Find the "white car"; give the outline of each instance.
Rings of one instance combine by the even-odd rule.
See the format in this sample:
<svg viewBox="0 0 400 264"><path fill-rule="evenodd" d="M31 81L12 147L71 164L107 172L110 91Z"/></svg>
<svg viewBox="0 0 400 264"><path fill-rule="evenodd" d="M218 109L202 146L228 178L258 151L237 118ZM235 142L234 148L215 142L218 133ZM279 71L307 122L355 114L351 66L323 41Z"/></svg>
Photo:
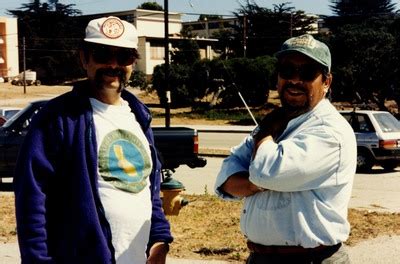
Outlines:
<svg viewBox="0 0 400 264"><path fill-rule="evenodd" d="M339 111L351 125L355 133L357 141L357 169L360 171L367 171L371 169L373 165L380 165L387 170L391 170L400 165L400 123L391 113L384 111L362 110L357 110L353 111Z"/></svg>
<svg viewBox="0 0 400 264"><path fill-rule="evenodd" d="M13 107L3 107L1 108L0 109L0 116L6 117L5 118L6 120L10 119L10 118L21 110L21 108Z"/></svg>

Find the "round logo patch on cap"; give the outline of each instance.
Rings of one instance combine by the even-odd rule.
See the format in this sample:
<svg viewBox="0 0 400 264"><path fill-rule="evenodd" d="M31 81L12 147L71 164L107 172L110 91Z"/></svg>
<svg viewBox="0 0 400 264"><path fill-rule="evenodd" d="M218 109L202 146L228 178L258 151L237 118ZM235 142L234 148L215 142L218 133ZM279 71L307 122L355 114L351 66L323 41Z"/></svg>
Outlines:
<svg viewBox="0 0 400 264"><path fill-rule="evenodd" d="M105 20L101 27L102 31L102 32L106 37L111 38L113 39L118 38L124 33L124 26L122 22L122 21L117 18L110 18L106 20Z"/></svg>

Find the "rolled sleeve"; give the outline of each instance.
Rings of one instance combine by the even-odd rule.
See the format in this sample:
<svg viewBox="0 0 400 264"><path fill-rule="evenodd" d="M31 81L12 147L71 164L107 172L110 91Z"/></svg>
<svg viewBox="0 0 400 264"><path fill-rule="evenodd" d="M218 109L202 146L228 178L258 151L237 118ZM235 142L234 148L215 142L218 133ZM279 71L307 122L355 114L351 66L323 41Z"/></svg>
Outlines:
<svg viewBox="0 0 400 264"><path fill-rule="evenodd" d="M249 171L249 167L254 146L254 144L252 136L249 136L244 139L242 143L235 147L231 149L231 155L224 160L216 180L214 188L216 194L220 197L227 200L237 200L241 198L231 196L226 193L222 192L220 188L227 180L231 176L236 173L245 171Z"/></svg>

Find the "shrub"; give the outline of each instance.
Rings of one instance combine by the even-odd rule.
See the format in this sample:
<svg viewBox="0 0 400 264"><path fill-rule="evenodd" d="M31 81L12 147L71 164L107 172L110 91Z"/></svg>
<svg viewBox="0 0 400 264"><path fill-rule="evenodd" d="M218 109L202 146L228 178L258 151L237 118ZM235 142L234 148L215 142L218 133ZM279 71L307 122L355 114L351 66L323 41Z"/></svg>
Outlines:
<svg viewBox="0 0 400 264"><path fill-rule="evenodd" d="M147 88L148 84L145 73L144 73L141 71L134 71L130 78L129 83L129 85L133 87L137 87L141 89L141 90L145 90Z"/></svg>
<svg viewBox="0 0 400 264"><path fill-rule="evenodd" d="M225 66L223 62L225 73L225 90L221 95L223 105L229 107L238 106L242 106L243 104L238 94L239 91L246 101L247 104L255 106L265 104L268 98L269 90L274 87L275 79L275 69L276 59L268 56L252 59L244 58L237 58L226 61Z"/></svg>
<svg viewBox="0 0 400 264"><path fill-rule="evenodd" d="M223 80L224 91L219 94L222 106L231 107L244 106L238 94L239 90L248 104L254 106L261 105L266 103L270 89L274 87L275 79L275 69L276 59L268 56L253 59L239 58L228 60L203 60L195 62L192 66L171 64L170 71L169 87L171 92L171 106L175 107L192 105L196 98L202 98L210 94L217 92L222 83L214 80ZM155 66L152 80L153 86L157 91L161 103L165 103L165 65Z"/></svg>
<svg viewBox="0 0 400 264"><path fill-rule="evenodd" d="M187 85L188 84L190 68L186 65L181 65L171 64L169 74L169 89L171 92L171 107L177 107L188 106L193 102L194 98L190 94L189 89ZM165 93L166 89L165 76L165 64L159 65L154 68L152 84L154 89L156 89L158 95L160 99L161 104L166 104L166 97Z"/></svg>

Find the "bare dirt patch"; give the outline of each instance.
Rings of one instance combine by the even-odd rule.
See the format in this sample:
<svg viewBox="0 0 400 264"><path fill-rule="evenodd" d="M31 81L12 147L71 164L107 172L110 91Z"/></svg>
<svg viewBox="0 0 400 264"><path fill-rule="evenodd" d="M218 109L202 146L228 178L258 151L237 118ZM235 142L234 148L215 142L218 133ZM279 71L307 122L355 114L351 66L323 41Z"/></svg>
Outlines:
<svg viewBox="0 0 400 264"><path fill-rule="evenodd" d="M30 101L37 100L41 98L49 99L56 96L71 90L72 86L45 86L47 85L39 86L26 86L25 91L23 86L16 86L9 83L0 83L0 106L4 106L23 107L27 105Z"/></svg>
<svg viewBox="0 0 400 264"><path fill-rule="evenodd" d="M17 241L16 240L16 226L15 222L14 201L14 197L9 195L0 195L0 243L4 243Z"/></svg>

